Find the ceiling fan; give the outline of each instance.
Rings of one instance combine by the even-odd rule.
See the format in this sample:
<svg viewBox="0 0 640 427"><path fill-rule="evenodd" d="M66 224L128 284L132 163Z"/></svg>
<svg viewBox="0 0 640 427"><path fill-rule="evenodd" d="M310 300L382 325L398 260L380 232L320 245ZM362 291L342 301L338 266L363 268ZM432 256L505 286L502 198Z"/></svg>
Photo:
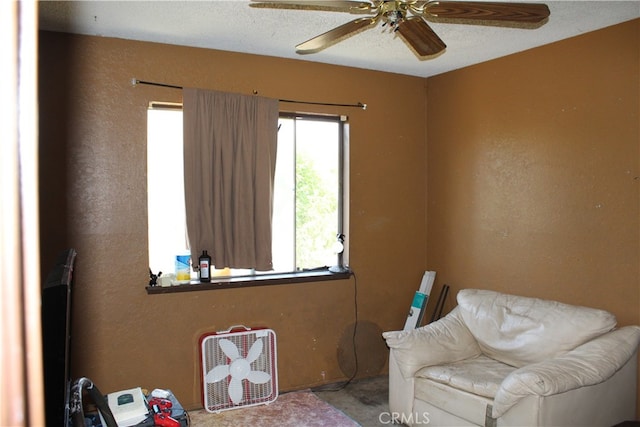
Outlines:
<svg viewBox="0 0 640 427"><path fill-rule="evenodd" d="M314 10L335 11L367 15L353 20L297 45L296 52L302 54L315 53L328 47L337 42L362 30L372 28L380 21L393 32L397 32L421 58L437 55L446 49L446 45L425 21L467 23L497 26L516 26L524 28L534 28L543 24L550 14L548 6L540 3L526 3L411 0L373 0L367 1L345 0L308 0L253 0L251 6L257 7Z"/></svg>

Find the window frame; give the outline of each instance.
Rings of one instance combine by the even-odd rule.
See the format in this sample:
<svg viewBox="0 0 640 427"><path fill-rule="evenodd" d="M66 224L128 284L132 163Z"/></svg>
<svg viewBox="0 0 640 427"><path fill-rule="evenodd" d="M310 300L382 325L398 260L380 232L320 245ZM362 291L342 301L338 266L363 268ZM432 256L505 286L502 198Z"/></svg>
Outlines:
<svg viewBox="0 0 640 427"><path fill-rule="evenodd" d="M345 239L342 257L344 270L339 272L331 272L328 267L288 272L265 272L232 276L211 276L211 282L200 282L196 280L192 280L188 283L170 286L151 285L151 280L146 288L147 294L159 294L194 291L240 288L256 286L263 286L341 280L347 279L353 274L349 266L349 261L348 239ZM339 166L338 189L339 194L337 212L338 217L337 234L344 236L348 234L349 214L348 194L349 170L349 126L348 117L344 115L279 111L279 118L300 118L308 120L332 120L338 123L339 137L338 162ZM181 109L181 105L173 103L150 102L148 109Z"/></svg>

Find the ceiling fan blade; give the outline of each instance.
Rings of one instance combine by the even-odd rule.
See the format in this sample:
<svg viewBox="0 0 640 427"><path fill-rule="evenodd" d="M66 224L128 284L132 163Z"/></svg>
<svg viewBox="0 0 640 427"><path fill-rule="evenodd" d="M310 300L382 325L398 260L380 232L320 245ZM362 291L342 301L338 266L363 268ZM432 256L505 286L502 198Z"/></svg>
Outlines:
<svg viewBox="0 0 640 427"><path fill-rule="evenodd" d="M359 18L342 25L302 43L297 45L296 48L297 53L304 54L315 53L327 47L345 37L349 36L358 31L373 25L377 22L377 18L368 17L364 18Z"/></svg>
<svg viewBox="0 0 640 427"><path fill-rule="evenodd" d="M405 20L398 24L398 32L407 43L421 56L430 56L442 52L447 46L423 19L418 17L413 17Z"/></svg>
<svg viewBox="0 0 640 427"><path fill-rule="evenodd" d="M332 1L334 0L312 0L308 1L302 0L250 0L254 3L250 3L250 7L265 8L296 9L307 10L318 10L339 11L355 13L370 12L374 6L370 3L365 1L341 0Z"/></svg>
<svg viewBox="0 0 640 427"><path fill-rule="evenodd" d="M527 23L539 23L545 20L550 14L548 6L544 4L530 3L518 3L443 1L434 1L427 3L424 7L424 13L429 16L440 18L449 18L466 20L497 21Z"/></svg>

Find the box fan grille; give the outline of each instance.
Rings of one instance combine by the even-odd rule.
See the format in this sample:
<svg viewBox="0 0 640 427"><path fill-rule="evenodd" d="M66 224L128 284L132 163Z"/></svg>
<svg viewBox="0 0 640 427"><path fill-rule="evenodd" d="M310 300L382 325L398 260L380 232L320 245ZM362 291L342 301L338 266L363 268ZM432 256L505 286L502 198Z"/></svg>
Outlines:
<svg viewBox="0 0 640 427"><path fill-rule="evenodd" d="M227 331L203 335L200 340L202 372L203 398L203 407L209 412L219 412L225 410L271 403L276 400L278 393L277 383L276 338L273 330L264 328L254 329L235 327Z"/></svg>

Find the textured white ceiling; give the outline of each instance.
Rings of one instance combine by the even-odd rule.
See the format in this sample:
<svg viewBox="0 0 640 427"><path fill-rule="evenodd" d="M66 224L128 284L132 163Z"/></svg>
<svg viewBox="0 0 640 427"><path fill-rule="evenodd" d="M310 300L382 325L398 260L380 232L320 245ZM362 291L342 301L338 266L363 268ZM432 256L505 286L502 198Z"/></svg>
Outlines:
<svg viewBox="0 0 640 427"><path fill-rule="evenodd" d="M429 23L447 46L446 52L434 58L420 60L406 45L402 39L378 26L354 35L318 53L301 56L295 52L295 45L356 18L349 13L283 9L253 8L247 0L207 1L43 1L39 3L41 29L206 48L312 61L425 77L460 68L602 28L640 17L640 0L616 1L547 1L551 14L547 23L538 29L524 29L443 23Z"/></svg>

